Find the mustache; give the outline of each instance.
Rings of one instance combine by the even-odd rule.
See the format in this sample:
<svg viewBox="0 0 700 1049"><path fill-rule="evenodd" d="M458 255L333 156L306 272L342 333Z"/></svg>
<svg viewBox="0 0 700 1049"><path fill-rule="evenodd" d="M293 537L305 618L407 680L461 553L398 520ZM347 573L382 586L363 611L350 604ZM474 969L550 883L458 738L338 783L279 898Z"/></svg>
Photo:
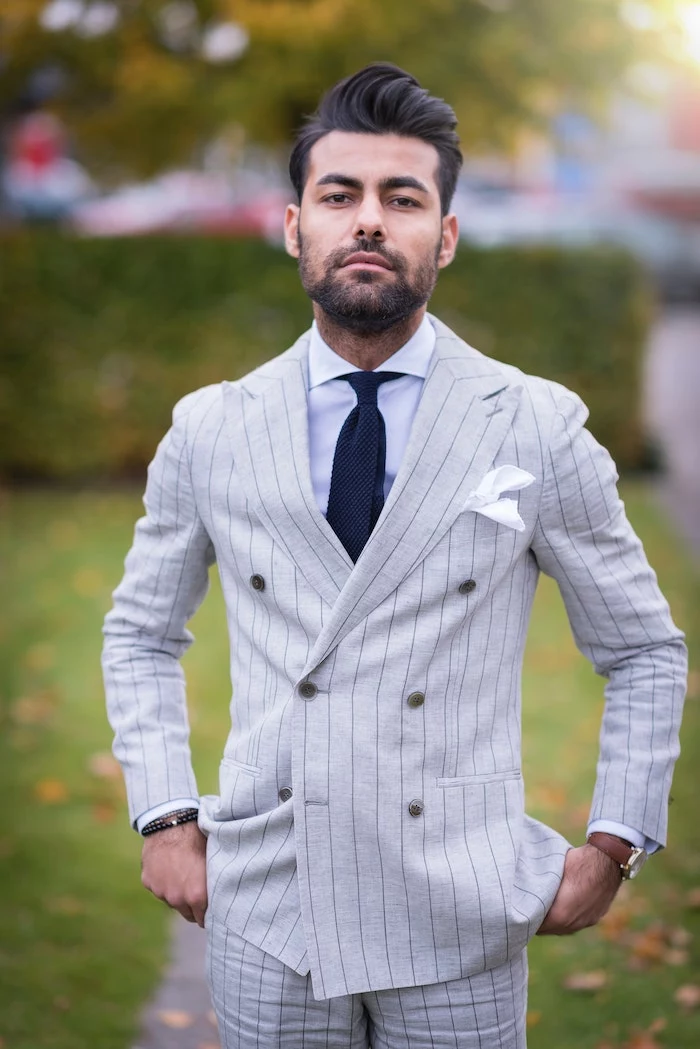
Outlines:
<svg viewBox="0 0 700 1049"><path fill-rule="evenodd" d="M387 261L396 272L400 273L405 271L406 265L405 258L401 253L388 249L384 245L366 238L358 238L351 247L338 248L330 254L327 261L333 269L342 267L348 257L358 252L371 253L380 256Z"/></svg>

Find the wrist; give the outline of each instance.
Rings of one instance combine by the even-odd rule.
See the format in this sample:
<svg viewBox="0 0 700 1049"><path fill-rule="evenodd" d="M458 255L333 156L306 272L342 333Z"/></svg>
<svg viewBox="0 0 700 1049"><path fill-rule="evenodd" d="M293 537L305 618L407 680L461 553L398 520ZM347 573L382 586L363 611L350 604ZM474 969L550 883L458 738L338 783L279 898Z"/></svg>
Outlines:
<svg viewBox="0 0 700 1049"><path fill-rule="evenodd" d="M180 824L143 837L143 851L156 852L161 849L172 849L198 847L200 842L206 842L206 838L200 830L196 821L192 821L184 824Z"/></svg>
<svg viewBox="0 0 700 1049"><path fill-rule="evenodd" d="M158 833L162 833L183 825L196 822L198 818L198 809L194 807L186 807L177 809L157 817L146 824L141 830L141 834L145 837Z"/></svg>
<svg viewBox="0 0 700 1049"><path fill-rule="evenodd" d="M635 846L622 837L604 832L594 832L588 835L587 844L593 847L603 855L607 856L617 867L623 880L627 880L636 877L646 861L648 855L643 848Z"/></svg>
<svg viewBox="0 0 700 1049"><path fill-rule="evenodd" d="M622 870L620 865L614 858L591 843L587 841L584 846L591 858L591 863L593 863L602 876L613 876L617 882L622 880Z"/></svg>

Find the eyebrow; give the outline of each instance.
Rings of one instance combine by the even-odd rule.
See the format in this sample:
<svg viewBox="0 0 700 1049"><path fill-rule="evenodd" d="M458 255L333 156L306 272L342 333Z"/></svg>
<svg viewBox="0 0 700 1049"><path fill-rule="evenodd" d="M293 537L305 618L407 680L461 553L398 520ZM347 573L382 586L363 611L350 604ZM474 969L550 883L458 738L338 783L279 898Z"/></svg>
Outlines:
<svg viewBox="0 0 700 1049"><path fill-rule="evenodd" d="M395 176L384 179L380 183L380 187L383 191L404 188L411 188L426 194L429 192L428 187L416 178L412 176Z"/></svg>
<svg viewBox="0 0 700 1049"><path fill-rule="evenodd" d="M426 194L430 193L428 187L418 179L411 175L387 177L379 182L379 189L383 191L406 188L410 188ZM339 173L329 173L319 178L316 184L317 186L332 185L338 185L361 191L364 187L364 183L359 179Z"/></svg>

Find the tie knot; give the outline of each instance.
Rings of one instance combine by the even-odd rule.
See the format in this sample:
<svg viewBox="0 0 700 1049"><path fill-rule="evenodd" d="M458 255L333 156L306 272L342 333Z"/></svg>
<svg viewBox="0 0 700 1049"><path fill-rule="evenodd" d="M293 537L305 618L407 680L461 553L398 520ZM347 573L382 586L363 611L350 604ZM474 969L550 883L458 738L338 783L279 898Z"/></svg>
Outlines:
<svg viewBox="0 0 700 1049"><path fill-rule="evenodd" d="M360 405L377 403L377 391L379 386L385 382L401 378L405 373L366 371L357 371L339 377L349 382L356 394Z"/></svg>

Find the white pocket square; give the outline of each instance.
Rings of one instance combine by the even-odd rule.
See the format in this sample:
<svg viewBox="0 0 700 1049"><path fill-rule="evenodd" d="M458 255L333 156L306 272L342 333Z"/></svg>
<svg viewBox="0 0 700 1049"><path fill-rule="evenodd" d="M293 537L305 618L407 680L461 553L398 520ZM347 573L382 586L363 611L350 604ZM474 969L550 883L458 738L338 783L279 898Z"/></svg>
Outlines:
<svg viewBox="0 0 700 1049"><path fill-rule="evenodd" d="M517 501L510 498L500 498L503 492L523 489L535 481L535 477L529 472L512 465L503 465L487 473L478 486L469 495L464 505L464 510L480 513L499 523L519 531L525 531L525 525L519 514Z"/></svg>

